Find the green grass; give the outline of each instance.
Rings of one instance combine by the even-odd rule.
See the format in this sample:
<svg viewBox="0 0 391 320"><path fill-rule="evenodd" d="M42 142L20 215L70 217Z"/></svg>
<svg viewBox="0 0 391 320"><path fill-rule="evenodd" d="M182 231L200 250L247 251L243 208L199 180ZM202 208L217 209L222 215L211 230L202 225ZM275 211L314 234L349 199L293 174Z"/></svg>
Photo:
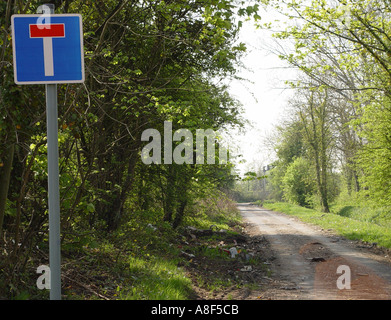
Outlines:
<svg viewBox="0 0 391 320"><path fill-rule="evenodd" d="M124 300L183 300L188 298L190 290L191 281L187 278L183 269L177 267L177 260L165 259L157 257L151 257L150 259L130 257L127 273L129 274L129 281L128 285L122 287L119 291L119 299Z"/></svg>
<svg viewBox="0 0 391 320"><path fill-rule="evenodd" d="M352 205L334 205L331 209L333 212L341 216L350 218L355 220L372 223L387 228L391 228L391 213L387 210L383 208L369 208Z"/></svg>
<svg viewBox="0 0 391 320"><path fill-rule="evenodd" d="M275 211L282 212L286 214L295 216L305 222L321 226L325 229L330 229L347 238L353 240L360 240L371 243L376 243L381 247L391 248L391 230L390 217L383 212L371 209L359 208L351 206L341 206L334 209L334 213L323 213L319 211L298 206L293 204L277 202L275 203L265 202L262 207Z"/></svg>
<svg viewBox="0 0 391 320"><path fill-rule="evenodd" d="M227 208L226 211L220 212L216 212L211 210L207 210L210 208L203 208L203 210L199 210L196 214L188 215L190 216L185 217L184 222L185 225L190 225L200 229L209 229L212 225L218 230L222 229L226 230L230 229L230 225L238 224L241 220L241 216L235 205L235 208Z"/></svg>
<svg viewBox="0 0 391 320"><path fill-rule="evenodd" d="M118 290L118 299L123 300L183 300L189 297L191 290L191 280L187 278L185 270L177 265L180 261L179 254L180 250L173 244L175 239L180 237L179 233L166 223L160 220L156 219L156 215L145 212L140 212L117 235L117 242L121 243L122 250L127 253L120 255L119 266L122 281L119 282Z"/></svg>

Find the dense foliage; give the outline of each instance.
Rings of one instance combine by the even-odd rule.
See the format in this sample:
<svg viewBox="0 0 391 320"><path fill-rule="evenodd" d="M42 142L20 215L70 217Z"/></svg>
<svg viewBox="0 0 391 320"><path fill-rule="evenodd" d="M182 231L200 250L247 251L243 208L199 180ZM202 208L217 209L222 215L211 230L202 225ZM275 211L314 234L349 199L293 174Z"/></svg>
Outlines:
<svg viewBox="0 0 391 320"><path fill-rule="evenodd" d="M151 212L161 221L165 220L174 228L180 225L188 207L213 190L227 188L232 181L230 164L196 165L192 164L146 165L141 161L140 151L145 143L140 140L144 129L153 128L163 133L163 121L172 121L173 129L186 128L194 133L196 129L222 129L242 124L239 104L231 98L220 80L234 76L245 46L236 40L243 19L257 16L257 5L250 6L243 1L211 0L169 0L163 1L141 0L87 0L54 1L57 13L80 13L83 17L86 80L84 84L58 85L61 213L62 244L88 243L88 235L114 231L131 219L134 212ZM45 99L43 86L18 86L14 85L10 25L11 15L18 13L36 13L40 1L17 1L9 0L0 2L0 244L1 248L0 271L0 295L13 295L15 289L12 285L27 266L32 252L38 248L47 254L47 233L48 229Z"/></svg>

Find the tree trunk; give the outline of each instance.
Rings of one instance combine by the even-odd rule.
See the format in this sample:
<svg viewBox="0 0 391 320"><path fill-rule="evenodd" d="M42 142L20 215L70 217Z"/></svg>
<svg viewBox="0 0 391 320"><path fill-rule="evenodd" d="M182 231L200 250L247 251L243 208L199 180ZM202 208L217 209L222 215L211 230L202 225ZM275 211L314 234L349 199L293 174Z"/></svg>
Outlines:
<svg viewBox="0 0 391 320"><path fill-rule="evenodd" d="M171 223L173 214L175 198L175 192L176 176L176 172L175 168L173 164L170 164L168 170L169 170L167 179L166 192L162 190L164 198L163 202L164 212L164 216L163 220Z"/></svg>
<svg viewBox="0 0 391 320"><path fill-rule="evenodd" d="M328 201L327 168L327 138L326 119L327 97L327 92L326 95L322 100L324 101L316 102L312 93L308 101L308 113L311 123L309 124L311 128L306 125L306 116L301 111L300 115L302 119L309 144L312 150L315 163L317 185L319 194L321 198L322 211L326 213L330 212Z"/></svg>
<svg viewBox="0 0 391 320"><path fill-rule="evenodd" d="M178 208L177 207L175 218L173 224L173 228L176 229L181 223L183 219L185 208L187 204L187 200L183 200L181 201L180 202Z"/></svg>

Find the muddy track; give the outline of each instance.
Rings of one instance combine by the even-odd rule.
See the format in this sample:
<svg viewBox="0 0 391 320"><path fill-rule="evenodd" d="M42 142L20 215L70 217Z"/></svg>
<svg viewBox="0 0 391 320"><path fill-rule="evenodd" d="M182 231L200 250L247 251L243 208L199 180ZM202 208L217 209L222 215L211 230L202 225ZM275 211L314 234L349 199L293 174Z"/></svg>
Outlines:
<svg viewBox="0 0 391 320"><path fill-rule="evenodd" d="M325 299L329 300L340 299L359 299L374 300L391 298L391 263L387 252L371 248L354 241L350 241L315 226L304 223L295 218L248 204L238 204L238 208L241 212L245 220L250 226L251 234L264 236L269 242L273 258L270 262L270 266L273 272L273 284L262 295L271 299Z"/></svg>

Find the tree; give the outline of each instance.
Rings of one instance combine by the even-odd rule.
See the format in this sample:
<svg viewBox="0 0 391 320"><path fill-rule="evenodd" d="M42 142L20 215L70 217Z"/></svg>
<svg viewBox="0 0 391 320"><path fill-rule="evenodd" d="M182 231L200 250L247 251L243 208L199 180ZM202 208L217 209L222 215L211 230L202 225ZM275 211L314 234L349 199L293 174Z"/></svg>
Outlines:
<svg viewBox="0 0 391 320"><path fill-rule="evenodd" d="M315 162L315 168L317 185L323 211L327 213L330 212L328 194L328 182L329 160L328 154L331 143L328 116L328 101L327 90L322 98L320 91L311 92L303 107L300 108L299 113L301 119L304 127L305 138L309 146L310 154L310 158Z"/></svg>

